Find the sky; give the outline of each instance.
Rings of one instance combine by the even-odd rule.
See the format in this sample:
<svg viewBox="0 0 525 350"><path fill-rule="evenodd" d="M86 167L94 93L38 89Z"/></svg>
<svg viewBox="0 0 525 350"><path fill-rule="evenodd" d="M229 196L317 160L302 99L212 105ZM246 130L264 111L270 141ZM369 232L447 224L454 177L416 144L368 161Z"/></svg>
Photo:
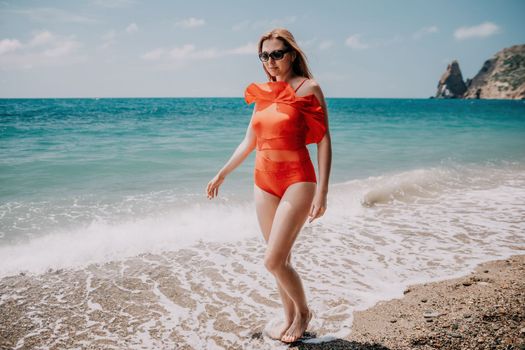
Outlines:
<svg viewBox="0 0 525 350"><path fill-rule="evenodd" d="M438 80L452 60L458 60L464 79L474 77L485 61L503 48L525 43L525 1L447 0L438 1L324 0L205 1L201 0L169 1L121 0L19 1L0 1L0 98L115 97L241 97L248 83L265 81L266 77L257 56L256 45L261 35L277 26L289 29L307 56L313 75L327 97L374 98L427 98L435 94Z"/></svg>

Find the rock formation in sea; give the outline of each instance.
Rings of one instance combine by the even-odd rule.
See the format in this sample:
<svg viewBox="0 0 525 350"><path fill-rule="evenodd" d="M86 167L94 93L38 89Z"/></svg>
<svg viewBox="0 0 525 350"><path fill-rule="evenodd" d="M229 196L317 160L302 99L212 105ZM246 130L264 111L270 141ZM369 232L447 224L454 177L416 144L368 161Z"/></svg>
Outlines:
<svg viewBox="0 0 525 350"><path fill-rule="evenodd" d="M448 98L461 98L467 89L467 88L463 80L462 74L456 59L448 65L446 70L441 77L438 83L438 89L435 97Z"/></svg>
<svg viewBox="0 0 525 350"><path fill-rule="evenodd" d="M525 45L515 45L508 48L505 48L498 52L491 58L485 61L481 69L472 79L467 79L464 84L459 64L456 60L449 64L439 83L435 98L455 98L478 99L525 99Z"/></svg>

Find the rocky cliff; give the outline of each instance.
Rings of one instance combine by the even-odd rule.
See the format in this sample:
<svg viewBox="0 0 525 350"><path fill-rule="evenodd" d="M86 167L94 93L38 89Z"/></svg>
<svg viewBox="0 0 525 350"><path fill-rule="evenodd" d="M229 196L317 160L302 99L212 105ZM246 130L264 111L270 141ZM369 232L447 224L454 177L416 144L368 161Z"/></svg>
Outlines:
<svg viewBox="0 0 525 350"><path fill-rule="evenodd" d="M474 98L489 99L525 99L525 45L515 45L497 52L492 58L485 61L482 67L475 77L464 82L461 73L458 62L455 60L450 64L438 83L438 88L435 98L466 98L470 99Z"/></svg>

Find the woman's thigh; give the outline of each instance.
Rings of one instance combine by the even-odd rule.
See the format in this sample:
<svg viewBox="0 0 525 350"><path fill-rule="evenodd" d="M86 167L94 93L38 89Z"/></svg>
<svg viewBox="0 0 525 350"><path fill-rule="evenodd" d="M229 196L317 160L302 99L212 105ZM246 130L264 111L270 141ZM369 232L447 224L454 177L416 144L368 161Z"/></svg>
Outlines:
<svg viewBox="0 0 525 350"><path fill-rule="evenodd" d="M256 185L254 185L254 197L256 209L256 212L260 228L266 242L268 241L276 210L279 204L280 198L263 190Z"/></svg>
<svg viewBox="0 0 525 350"><path fill-rule="evenodd" d="M316 183L310 182L298 182L289 186L280 201L275 212L269 236L267 253L278 259L285 259L288 255L297 236L305 222L308 216L315 193L316 187Z"/></svg>

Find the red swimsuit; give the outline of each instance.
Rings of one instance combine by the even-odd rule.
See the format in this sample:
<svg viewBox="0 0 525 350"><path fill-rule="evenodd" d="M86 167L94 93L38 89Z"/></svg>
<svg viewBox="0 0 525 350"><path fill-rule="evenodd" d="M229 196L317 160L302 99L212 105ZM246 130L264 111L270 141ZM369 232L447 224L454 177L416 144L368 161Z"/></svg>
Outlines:
<svg viewBox="0 0 525 350"><path fill-rule="evenodd" d="M298 182L317 182L315 171L306 144L320 142L326 132L327 126L325 113L315 95L298 96L294 93L302 85L303 81L295 91L287 82L280 81L261 83L252 83L245 89L245 99L248 104L256 102L255 111L252 121L252 126L257 137L257 147L254 174L255 184L263 190L281 198L288 187L292 184Z"/></svg>

